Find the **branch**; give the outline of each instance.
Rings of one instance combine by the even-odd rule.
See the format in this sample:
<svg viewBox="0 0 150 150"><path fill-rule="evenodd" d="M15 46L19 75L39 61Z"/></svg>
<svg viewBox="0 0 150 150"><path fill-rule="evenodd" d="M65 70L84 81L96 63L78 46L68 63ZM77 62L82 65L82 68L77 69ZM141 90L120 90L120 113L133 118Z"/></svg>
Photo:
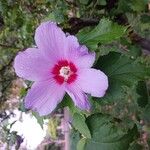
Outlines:
<svg viewBox="0 0 150 150"><path fill-rule="evenodd" d="M70 28L66 28L65 27L64 32L67 32L71 34L77 34L79 30L85 27L92 26L94 26L98 24L99 22L99 20L97 19L88 19L90 18L86 19L76 18L71 18L68 22L71 27Z"/></svg>
<svg viewBox="0 0 150 150"><path fill-rule="evenodd" d="M144 49L150 51L150 39L148 39L141 37L136 33L132 33L132 35L130 37L131 41L134 43L138 44L140 46Z"/></svg>

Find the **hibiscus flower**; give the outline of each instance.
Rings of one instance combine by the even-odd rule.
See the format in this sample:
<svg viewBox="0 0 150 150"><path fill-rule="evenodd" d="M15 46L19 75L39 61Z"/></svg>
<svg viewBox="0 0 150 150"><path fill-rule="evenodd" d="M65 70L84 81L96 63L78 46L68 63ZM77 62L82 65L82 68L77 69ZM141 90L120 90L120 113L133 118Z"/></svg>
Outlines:
<svg viewBox="0 0 150 150"><path fill-rule="evenodd" d="M28 92L25 98L24 104L27 109L31 109L38 112L41 116L46 115L52 112L56 108L57 104L61 102L66 92L70 97L71 97L75 105L81 109L86 110L90 110L90 105L87 94L96 97L103 97L108 87L108 79L106 75L102 71L91 68L95 60L95 53L88 51L87 47L79 44L78 40L75 36L69 35L68 36L53 22L44 22L36 29L35 36L35 41L38 48L28 48L23 52L19 52L15 59L14 64L15 71L18 76L23 78L34 82L31 88Z"/></svg>

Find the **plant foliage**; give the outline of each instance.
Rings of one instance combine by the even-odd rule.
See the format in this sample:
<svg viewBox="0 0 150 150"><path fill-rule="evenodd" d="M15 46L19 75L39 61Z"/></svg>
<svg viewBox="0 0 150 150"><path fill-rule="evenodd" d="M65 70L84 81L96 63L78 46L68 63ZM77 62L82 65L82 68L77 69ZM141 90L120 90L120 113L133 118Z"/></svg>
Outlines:
<svg viewBox="0 0 150 150"><path fill-rule="evenodd" d="M76 108L70 99L70 97L66 95L64 99L58 108L68 107L72 118L71 121L72 130L71 139L71 150L135 150L150 149L150 116L150 81L150 58L149 54L150 50L149 46L150 44L150 18L149 14L150 8L150 4L148 0L63 0L15 0L1 0L0 3L0 102L0 112L1 114L8 109L5 103L11 94L12 82L17 79L12 68L14 58L18 51L23 50L30 46L35 46L34 39L34 32L37 26L43 21L52 20L58 23L67 34L76 34L80 43L86 45L90 51L95 51L97 59L93 67L102 70L108 76L109 82L109 88L103 98L97 98L89 96L92 107L90 112L83 111ZM10 132L6 134L5 126L3 122L0 134L2 138L5 134L5 141L11 135L18 135ZM28 88L19 89L21 99L25 97L27 91L32 83L26 82ZM34 116L42 128L43 126L44 119L50 116L42 118L35 113L33 113ZM20 110L24 113L28 111L24 107L22 101L19 101L20 105ZM56 138L56 133L53 131L53 137ZM50 125L54 122L51 118Z"/></svg>

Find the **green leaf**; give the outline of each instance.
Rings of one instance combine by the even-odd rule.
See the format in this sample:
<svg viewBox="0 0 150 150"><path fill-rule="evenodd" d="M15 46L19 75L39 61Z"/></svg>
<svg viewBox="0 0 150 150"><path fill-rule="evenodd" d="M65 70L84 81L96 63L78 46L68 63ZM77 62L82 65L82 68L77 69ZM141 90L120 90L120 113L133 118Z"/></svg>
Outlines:
<svg viewBox="0 0 150 150"><path fill-rule="evenodd" d="M28 111L27 110L24 105L24 103L25 102L21 101L19 103L19 109L18 107L19 111L24 112Z"/></svg>
<svg viewBox="0 0 150 150"><path fill-rule="evenodd" d="M101 5L105 6L107 4L106 0L99 0L97 1L98 5Z"/></svg>
<svg viewBox="0 0 150 150"><path fill-rule="evenodd" d="M150 23L150 16L146 14L141 15L141 18L140 19L142 23Z"/></svg>
<svg viewBox="0 0 150 150"><path fill-rule="evenodd" d="M41 127L43 130L44 118L44 117L39 116L38 113L34 112L32 112L33 116L36 118L38 123Z"/></svg>
<svg viewBox="0 0 150 150"><path fill-rule="evenodd" d="M90 0L79 0L81 4L86 4L84 5L88 4L88 1Z"/></svg>
<svg viewBox="0 0 150 150"><path fill-rule="evenodd" d="M61 103L60 103L58 107L63 108L65 107L69 107L72 111L73 113L74 111L74 105L72 101L68 95L66 94L63 99Z"/></svg>
<svg viewBox="0 0 150 150"><path fill-rule="evenodd" d="M132 58L136 58L142 55L142 51L140 47L137 45L129 45L127 49L129 49L129 52L128 50L127 55L131 56Z"/></svg>
<svg viewBox="0 0 150 150"><path fill-rule="evenodd" d="M145 10L146 5L148 2L148 0L131 0L131 2L130 6L133 10L134 11L140 12L144 10Z"/></svg>
<svg viewBox="0 0 150 150"><path fill-rule="evenodd" d="M112 116L100 114L95 114L89 117L88 117L86 121L89 128L90 129L92 138L86 140L85 149L86 150L126 150L128 149L130 144L133 140L136 135L137 137L137 127L135 126L131 129L127 129L122 127L121 121L111 117Z"/></svg>
<svg viewBox="0 0 150 150"><path fill-rule="evenodd" d="M120 100L120 97L122 97L122 87L125 86L131 87L139 81L142 81L150 77L150 68L146 67L145 65L138 62L126 56L116 52L110 52L109 54L101 57L100 56L95 66L96 68L101 70L105 72L105 73L108 77L109 83L109 87L106 95L103 99L110 101L113 101Z"/></svg>
<svg viewBox="0 0 150 150"><path fill-rule="evenodd" d="M86 139L84 138L83 138L78 142L77 146L77 150L86 150L84 149L85 147Z"/></svg>
<svg viewBox="0 0 150 150"><path fill-rule="evenodd" d="M120 13L126 12L130 12L131 11L131 7L130 6L131 0L128 1L128 2L125 0L119 0L118 2L118 6L117 11ZM130 2L130 3L129 4L129 2Z"/></svg>
<svg viewBox="0 0 150 150"><path fill-rule="evenodd" d="M55 14L53 12L49 14L42 20L45 21L49 21L49 20L57 22L55 21L57 21L55 17Z"/></svg>
<svg viewBox="0 0 150 150"><path fill-rule="evenodd" d="M80 133L76 130L72 129L71 131L70 138L70 149L73 150L77 150L77 145L80 140Z"/></svg>
<svg viewBox="0 0 150 150"><path fill-rule="evenodd" d="M78 113L75 113L73 116L73 122L72 123L75 128L76 129L82 134L86 137L89 138L91 138L91 135L87 125L85 122L85 117L82 115Z"/></svg>
<svg viewBox="0 0 150 150"><path fill-rule="evenodd" d="M98 47L98 49L100 56L106 55L110 52L120 52L120 49L116 46L112 44L114 43L110 44L106 44L105 46L105 44Z"/></svg>
<svg viewBox="0 0 150 150"><path fill-rule="evenodd" d="M20 96L21 98L25 96L27 93L27 89L25 88L21 88L20 92Z"/></svg>
<svg viewBox="0 0 150 150"><path fill-rule="evenodd" d="M77 35L79 39L80 42L86 45L90 48L96 49L97 48L97 44L101 43L102 44L111 43L113 41L118 39L123 36L126 30L126 28L117 24L112 22L108 19L102 18L104 19L101 19L100 23L91 31L85 34L82 34L82 32Z"/></svg>
<svg viewBox="0 0 150 150"><path fill-rule="evenodd" d="M66 94L63 99L61 103L57 106L57 108L61 108L68 107L71 115L73 116L75 113L83 114L87 115L90 113L88 111L84 110L82 110L76 106L74 104L72 100L69 95Z"/></svg>
<svg viewBox="0 0 150 150"><path fill-rule="evenodd" d="M122 11L123 13L128 12L134 12L132 11L136 12L140 12L144 10L145 10L146 5L148 1L149 0L128 0L128 2L125 0L119 0L118 6L118 10L121 14Z"/></svg>
<svg viewBox="0 0 150 150"><path fill-rule="evenodd" d="M138 105L141 107L145 107L148 103L149 95L148 94L148 90L145 82L143 81L139 81L139 82L137 86L137 92L139 96L137 100Z"/></svg>
<svg viewBox="0 0 150 150"><path fill-rule="evenodd" d="M58 106L58 108L61 108L68 107L71 114L72 115L74 115L74 113L79 113L83 113L83 111L81 112L81 110L75 106L73 102L69 96L69 95L66 94L63 99L62 101Z"/></svg>
<svg viewBox="0 0 150 150"><path fill-rule="evenodd" d="M143 146L139 144L134 142L130 147L129 150L143 150Z"/></svg>
<svg viewBox="0 0 150 150"><path fill-rule="evenodd" d="M149 124L150 122L150 116L149 118L150 114L150 102L145 108L143 111L143 113L141 115L142 120L145 120L143 121Z"/></svg>

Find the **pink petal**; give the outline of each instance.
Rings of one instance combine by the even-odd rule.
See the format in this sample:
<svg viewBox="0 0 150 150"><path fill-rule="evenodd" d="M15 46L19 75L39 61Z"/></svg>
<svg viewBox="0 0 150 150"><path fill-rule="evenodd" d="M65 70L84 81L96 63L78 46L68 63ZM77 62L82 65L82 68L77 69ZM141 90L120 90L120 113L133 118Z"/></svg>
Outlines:
<svg viewBox="0 0 150 150"><path fill-rule="evenodd" d="M80 89L79 88L79 87L74 84L70 85L69 85L66 90L66 91L68 94L72 99L75 105L81 109L85 110L89 110L90 108L90 104L88 100L87 95Z"/></svg>
<svg viewBox="0 0 150 150"><path fill-rule="evenodd" d="M19 52L14 61L14 67L16 74L20 77L25 78L25 79L34 81L45 80L49 78L50 78L50 69L53 63L49 60L46 60L42 55L38 49L34 48L28 48L28 49L22 52Z"/></svg>
<svg viewBox="0 0 150 150"><path fill-rule="evenodd" d="M77 83L82 90L86 93L88 93L92 95L92 96L99 97L103 97L108 87L108 79L106 75L102 72L99 70L94 69L90 68L92 69L81 69L79 72L77 80Z"/></svg>
<svg viewBox="0 0 150 150"><path fill-rule="evenodd" d="M83 55L88 54L88 48L84 45L80 45L78 41L77 37L73 36L74 35L71 35L67 36L68 45L68 49L71 55L72 53L76 54L78 56L79 55Z"/></svg>
<svg viewBox="0 0 150 150"><path fill-rule="evenodd" d="M25 98L25 107L29 109L30 109L37 111L42 117L42 115L46 115L52 112L56 107L58 103L62 100L65 93L63 86L60 86L56 84L52 79L51 81L47 81L34 83L32 87L29 91L26 97Z"/></svg>
<svg viewBox="0 0 150 150"><path fill-rule="evenodd" d="M68 36L67 37L68 44L69 50L69 52L76 51L79 46L80 46L78 40L75 36L71 35L70 35Z"/></svg>
<svg viewBox="0 0 150 150"><path fill-rule="evenodd" d="M95 59L95 53L91 53L84 55L79 57L79 58L74 61L75 64L80 68L89 68L93 66Z"/></svg>
<svg viewBox="0 0 150 150"><path fill-rule="evenodd" d="M93 53L88 53L88 51L87 47L83 45L81 46L79 45L78 40L75 36L69 36L67 37L68 43L68 58L72 60L78 67L83 68L88 68L86 67L90 68L93 64L95 60L95 55L94 51Z"/></svg>
<svg viewBox="0 0 150 150"><path fill-rule="evenodd" d="M49 22L47 22L42 23L36 30L35 35L35 40L38 47L40 49L44 52L43 53L50 58L53 56L53 59L57 59L64 58L66 54L65 52L66 52L67 47L68 47L65 33L60 29L62 28L57 27L56 23L47 21Z"/></svg>

